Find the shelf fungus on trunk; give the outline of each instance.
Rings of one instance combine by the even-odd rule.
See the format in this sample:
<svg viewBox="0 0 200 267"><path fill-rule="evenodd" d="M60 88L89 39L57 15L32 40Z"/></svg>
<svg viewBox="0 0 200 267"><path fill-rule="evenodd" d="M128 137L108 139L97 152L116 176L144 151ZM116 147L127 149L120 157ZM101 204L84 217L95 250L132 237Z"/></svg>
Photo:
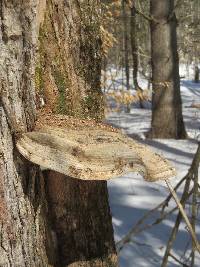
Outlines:
<svg viewBox="0 0 200 267"><path fill-rule="evenodd" d="M18 150L25 158L34 163L39 165L44 168L56 171L75 178L86 180L107 180L129 172L138 172L148 181L155 181L161 179L167 179L175 175L175 171L168 161L159 155L150 150L147 146L138 143L119 132L114 132L107 129L87 129L75 130L64 128L45 126L47 127L42 127L36 131L26 133L18 140L17 145Z"/></svg>

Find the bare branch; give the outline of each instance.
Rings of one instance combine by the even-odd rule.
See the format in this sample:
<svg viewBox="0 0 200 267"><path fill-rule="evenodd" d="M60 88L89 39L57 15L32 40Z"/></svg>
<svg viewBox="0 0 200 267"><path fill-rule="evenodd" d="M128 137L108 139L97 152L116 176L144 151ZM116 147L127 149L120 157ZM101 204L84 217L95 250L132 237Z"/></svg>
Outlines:
<svg viewBox="0 0 200 267"><path fill-rule="evenodd" d="M184 267L191 267L186 264L182 262L176 257L172 254L170 252L169 256L173 258L173 259Z"/></svg>
<svg viewBox="0 0 200 267"><path fill-rule="evenodd" d="M196 248L200 254L200 245L197 239L197 237L187 216L182 205L179 200L177 195L174 190L169 181L166 179L165 181L175 201L182 215L183 219L184 219L187 226L191 235Z"/></svg>

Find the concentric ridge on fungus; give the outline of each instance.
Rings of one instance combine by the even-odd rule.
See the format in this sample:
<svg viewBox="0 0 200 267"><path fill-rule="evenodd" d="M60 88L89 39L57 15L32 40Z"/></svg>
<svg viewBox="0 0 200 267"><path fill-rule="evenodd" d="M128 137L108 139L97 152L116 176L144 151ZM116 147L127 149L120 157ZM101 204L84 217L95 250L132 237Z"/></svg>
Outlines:
<svg viewBox="0 0 200 267"><path fill-rule="evenodd" d="M18 149L23 156L30 161L43 167L49 169L59 172L78 179L89 180L106 180L117 177L129 172L139 172L143 176L145 180L152 182L162 179L167 179L176 175L175 170L168 161L156 153L150 150L147 146L140 144L124 135L116 131L111 127L89 127L90 122L86 127L71 129L61 126L52 127L48 126L45 127L39 126L36 131L23 134L22 138L17 143Z"/></svg>

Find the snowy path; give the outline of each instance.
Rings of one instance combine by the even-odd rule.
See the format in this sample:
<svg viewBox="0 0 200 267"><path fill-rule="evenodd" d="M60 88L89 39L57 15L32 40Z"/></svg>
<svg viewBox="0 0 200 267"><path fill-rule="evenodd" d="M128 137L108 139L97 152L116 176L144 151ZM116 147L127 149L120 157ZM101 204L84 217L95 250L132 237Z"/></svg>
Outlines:
<svg viewBox="0 0 200 267"><path fill-rule="evenodd" d="M147 109L132 108L130 114L124 113L111 113L107 118L107 122L118 127L122 128L125 133L141 142L149 145L172 162L176 167L178 175L172 182L175 185L179 179L185 175L190 165L194 154L197 148L197 139L200 132L200 109L189 107L194 103L200 103L200 84L195 84L189 81L183 80L181 83L181 90L183 105L184 118L188 133L191 138L187 140L144 140L144 133L150 128L151 111ZM113 180L108 183L111 210L113 218L113 223L116 241L120 240L141 217L144 213L158 205L168 194L167 188L164 182L150 183L144 182L138 174L131 174ZM165 250L165 246L167 242L175 216L173 215L160 224L143 233L133 238L138 242L126 245L120 252L120 267L160 267ZM185 228L185 224L182 223L179 234L174 247L173 254L180 258L186 248L190 238ZM169 267L181 266L170 258ZM197 259L195 267L200 266L200 256ZM200 232L199 226L198 232Z"/></svg>

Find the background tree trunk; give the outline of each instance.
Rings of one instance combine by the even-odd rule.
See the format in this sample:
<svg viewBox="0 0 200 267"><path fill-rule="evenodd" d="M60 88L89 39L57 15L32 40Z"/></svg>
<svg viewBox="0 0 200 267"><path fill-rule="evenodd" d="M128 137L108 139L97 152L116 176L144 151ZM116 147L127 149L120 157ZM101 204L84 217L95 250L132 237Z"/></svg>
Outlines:
<svg viewBox="0 0 200 267"><path fill-rule="evenodd" d="M122 10L123 28L123 40L124 58L125 69L126 79L126 89L129 90L130 90L130 81L129 64L129 59L128 42L128 21L126 9L126 0L122 0Z"/></svg>
<svg viewBox="0 0 200 267"><path fill-rule="evenodd" d="M194 80L197 84L199 81L199 70L198 66L195 66L195 74L194 77L195 75Z"/></svg>
<svg viewBox="0 0 200 267"><path fill-rule="evenodd" d="M133 83L136 91L137 90L138 90L142 92L142 88L139 86L138 81L138 50L137 33L137 27L136 14L134 4L130 9L131 13L130 26L130 33L131 41L130 39L132 53L133 69ZM139 103L141 108L143 108L142 99L139 99Z"/></svg>
<svg viewBox="0 0 200 267"><path fill-rule="evenodd" d="M0 31L1 44L0 57L1 74L0 109L0 218L1 223L0 234L0 266L42 266L117 266L117 259L113 237L113 232L108 200L107 187L105 182L87 182L74 180L52 171L42 173L38 167L29 163L19 155L15 147L15 140L22 132L31 131L35 125L37 99L43 98L49 110L79 117L94 117L99 121L103 115L103 100L100 88L101 55L100 51L101 45L98 14L100 13L100 1L58 1L50 0L26 1L3 0L0 7L1 26ZM38 34L39 38L38 55L36 53ZM35 98L35 84L39 98ZM43 27L39 26L43 21Z"/></svg>
<svg viewBox="0 0 200 267"><path fill-rule="evenodd" d="M152 0L150 6L150 10L152 18L151 25L151 38L152 60L152 80L153 86L152 109L152 123L151 136L154 138L174 138L178 139L186 137L186 134L182 114L182 106L180 92L179 63L177 49L177 43L176 28L177 24L176 17L173 10L174 8L174 0Z"/></svg>
<svg viewBox="0 0 200 267"><path fill-rule="evenodd" d="M193 52L194 70L194 82L198 83L199 81L199 58L200 54L199 49L199 41L198 26L197 27L197 31L196 29L193 33ZM199 14L200 10L200 6L199 1L195 0L193 3L193 18L192 18L194 25L198 25L199 25L200 21L200 16Z"/></svg>
<svg viewBox="0 0 200 267"><path fill-rule="evenodd" d="M126 7L127 3L126 0L122 0L122 11L123 29L123 46L124 62L124 66L123 66L123 63L121 67L125 67L126 85L126 89L129 90L130 90L130 75L129 60L129 56L128 37L128 21ZM127 111L129 114L130 110L130 104L127 104ZM123 68L122 71L123 73Z"/></svg>
<svg viewBox="0 0 200 267"><path fill-rule="evenodd" d="M133 81L135 89L136 90L140 89L138 82L137 75L138 77L138 52L137 37L136 20L136 15L135 8L133 5L130 9L131 13L130 26L131 46L132 53L133 67Z"/></svg>

